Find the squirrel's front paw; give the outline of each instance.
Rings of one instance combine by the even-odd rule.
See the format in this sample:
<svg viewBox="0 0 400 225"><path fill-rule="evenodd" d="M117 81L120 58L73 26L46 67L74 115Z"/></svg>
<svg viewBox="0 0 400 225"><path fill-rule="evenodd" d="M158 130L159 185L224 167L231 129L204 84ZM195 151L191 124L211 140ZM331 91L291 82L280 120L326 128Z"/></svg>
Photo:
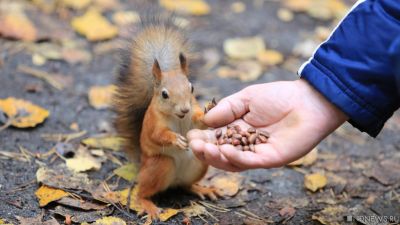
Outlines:
<svg viewBox="0 0 400 225"><path fill-rule="evenodd" d="M176 141L175 139L174 145L177 146L183 150L187 150L188 148L188 143L187 139L183 136L179 134L176 135Z"/></svg>

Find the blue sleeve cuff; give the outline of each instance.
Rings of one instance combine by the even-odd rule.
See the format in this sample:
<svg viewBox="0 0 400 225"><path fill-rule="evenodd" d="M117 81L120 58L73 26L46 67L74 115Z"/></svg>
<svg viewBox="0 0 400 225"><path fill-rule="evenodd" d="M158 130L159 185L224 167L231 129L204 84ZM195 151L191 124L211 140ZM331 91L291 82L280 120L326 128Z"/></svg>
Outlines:
<svg viewBox="0 0 400 225"><path fill-rule="evenodd" d="M355 101L359 98L330 71L313 58L302 70L301 77L306 80L332 103L342 110L345 114L351 118L348 122L360 130L367 133L375 138L383 127L385 122L389 118L381 118L367 109L365 103Z"/></svg>

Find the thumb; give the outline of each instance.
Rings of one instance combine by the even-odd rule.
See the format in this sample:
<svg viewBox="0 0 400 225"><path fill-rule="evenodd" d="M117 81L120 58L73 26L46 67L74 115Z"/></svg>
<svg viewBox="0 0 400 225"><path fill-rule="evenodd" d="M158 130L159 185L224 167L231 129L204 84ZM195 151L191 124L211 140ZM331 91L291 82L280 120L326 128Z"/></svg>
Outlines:
<svg viewBox="0 0 400 225"><path fill-rule="evenodd" d="M248 97L245 91L243 90L238 92L223 99L212 109L205 115L204 120L207 126L214 127L219 127L224 126L242 117L246 113L248 112Z"/></svg>

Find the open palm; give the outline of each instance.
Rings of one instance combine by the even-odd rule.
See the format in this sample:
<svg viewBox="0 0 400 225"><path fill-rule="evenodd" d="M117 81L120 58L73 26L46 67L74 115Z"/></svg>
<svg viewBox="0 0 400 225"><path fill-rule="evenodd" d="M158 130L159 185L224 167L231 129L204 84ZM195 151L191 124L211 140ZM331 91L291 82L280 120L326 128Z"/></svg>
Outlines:
<svg viewBox="0 0 400 225"><path fill-rule="evenodd" d="M228 144L219 146L214 145L215 137L213 130L193 130L188 133L191 148L198 158L215 167L231 171L240 171L255 168L267 168L283 166L299 158L307 153L324 138L347 120L347 116L329 102L305 81L301 79L296 81L268 83L250 86L237 93L225 98L205 116L205 123L212 128L223 127L231 123L238 124L244 129L251 126L270 133L269 143L256 145L255 152L245 151L239 151L233 146Z"/></svg>

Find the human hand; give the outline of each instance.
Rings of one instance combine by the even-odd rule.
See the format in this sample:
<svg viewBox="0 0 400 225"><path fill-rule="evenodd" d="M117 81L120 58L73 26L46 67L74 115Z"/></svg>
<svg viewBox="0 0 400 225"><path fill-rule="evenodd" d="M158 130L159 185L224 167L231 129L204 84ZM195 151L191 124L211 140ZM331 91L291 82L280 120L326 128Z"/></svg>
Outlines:
<svg viewBox="0 0 400 225"><path fill-rule="evenodd" d="M348 119L345 114L328 101L305 80L301 79L295 81L277 82L253 85L221 100L216 106L205 115L204 122L211 127L224 127L231 123L239 124L243 130L250 126L269 132L270 136L266 144L255 145L255 152L247 151L239 151L232 145L227 144L219 146L213 144L215 140L214 130L193 130L188 133L189 145L197 157L206 163L218 168L230 171L242 171L247 169L281 167L305 155L323 139Z"/></svg>

